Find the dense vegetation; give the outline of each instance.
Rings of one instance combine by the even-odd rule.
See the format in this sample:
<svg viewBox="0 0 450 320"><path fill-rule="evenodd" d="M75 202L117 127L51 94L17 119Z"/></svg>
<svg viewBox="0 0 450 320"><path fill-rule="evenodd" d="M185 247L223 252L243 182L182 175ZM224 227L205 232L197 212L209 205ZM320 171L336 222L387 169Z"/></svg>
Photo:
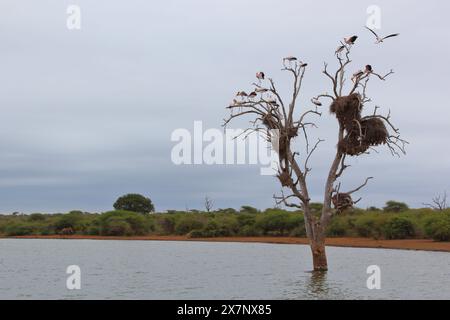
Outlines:
<svg viewBox="0 0 450 320"><path fill-rule="evenodd" d="M278 209L268 209L261 211L245 205L239 211L232 209L217 210L209 213L196 211L192 212L172 211L165 213L144 214L128 211L118 210L98 214L75 211L64 214L46 214L36 213L28 215L0 215L0 234L7 236L36 235L69 234L113 236L156 235L187 235L191 237L259 236L288 236L305 237L304 221L301 212L295 212ZM391 205L387 205L385 210L370 208L366 210L357 209L334 217L328 229L328 237L369 237L379 239L429 238L439 241L450 241L450 210L436 211L429 209L410 209L406 207L395 205L393 211ZM313 205L319 214L321 204Z"/></svg>

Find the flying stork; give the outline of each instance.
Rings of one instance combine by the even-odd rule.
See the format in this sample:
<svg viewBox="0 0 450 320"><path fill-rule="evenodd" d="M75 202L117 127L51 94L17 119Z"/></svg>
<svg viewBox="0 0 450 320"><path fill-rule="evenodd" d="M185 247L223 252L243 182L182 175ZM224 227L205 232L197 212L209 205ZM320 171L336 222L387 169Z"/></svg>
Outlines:
<svg viewBox="0 0 450 320"><path fill-rule="evenodd" d="M376 38L376 42L374 43L379 44L381 43L385 40L389 38L398 36L401 34L397 33L391 34L387 36L383 37L379 36L375 31L371 29L366 26L366 30L367 28Z"/></svg>
<svg viewBox="0 0 450 320"><path fill-rule="evenodd" d="M355 35L347 38L344 38L344 42L348 45L353 45L357 39L359 37Z"/></svg>

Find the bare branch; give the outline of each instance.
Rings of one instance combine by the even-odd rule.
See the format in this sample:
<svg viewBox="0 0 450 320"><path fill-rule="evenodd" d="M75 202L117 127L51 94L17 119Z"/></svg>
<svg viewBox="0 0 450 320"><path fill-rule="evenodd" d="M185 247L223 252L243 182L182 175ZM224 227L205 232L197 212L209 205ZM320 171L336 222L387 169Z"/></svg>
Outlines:
<svg viewBox="0 0 450 320"><path fill-rule="evenodd" d="M447 199L447 192L445 192L443 194L432 198L432 203L423 203L425 206L438 211L443 211L447 209L448 208Z"/></svg>
<svg viewBox="0 0 450 320"><path fill-rule="evenodd" d="M274 200L275 198L276 205L278 205L282 204L288 207L299 208L297 209L301 209L303 208L299 205L292 203L287 202L287 200L294 197L299 198L295 195L284 196L284 194L282 190L281 193L283 195L279 196L273 195Z"/></svg>
<svg viewBox="0 0 450 320"><path fill-rule="evenodd" d="M314 146L311 150L307 155L304 166L305 177L307 176L308 172L312 171L310 170L312 169L308 167L308 163L312 155L317 148L319 144L325 141L326 140L319 139L318 140Z"/></svg>
<svg viewBox="0 0 450 320"><path fill-rule="evenodd" d="M345 193L350 195L360 190L366 186L369 180L373 179L373 177L370 177L366 178L365 182L361 185L355 189L352 190L348 192Z"/></svg>

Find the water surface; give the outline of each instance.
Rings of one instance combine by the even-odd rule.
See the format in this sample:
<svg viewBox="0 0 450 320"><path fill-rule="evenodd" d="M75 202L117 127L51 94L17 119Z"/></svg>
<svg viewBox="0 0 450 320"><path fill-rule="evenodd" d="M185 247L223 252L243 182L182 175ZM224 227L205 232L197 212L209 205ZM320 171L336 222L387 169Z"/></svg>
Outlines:
<svg viewBox="0 0 450 320"><path fill-rule="evenodd" d="M435 252L350 248L327 248L330 272L324 274L311 273L311 258L308 246L252 243L235 243L147 241L86 240L0 239L0 299L450 299L450 253ZM81 290L67 290L66 285L66 268L70 265L78 265L81 269ZM366 270L369 265L378 265L381 269L381 290L368 290L366 284L367 277Z"/></svg>

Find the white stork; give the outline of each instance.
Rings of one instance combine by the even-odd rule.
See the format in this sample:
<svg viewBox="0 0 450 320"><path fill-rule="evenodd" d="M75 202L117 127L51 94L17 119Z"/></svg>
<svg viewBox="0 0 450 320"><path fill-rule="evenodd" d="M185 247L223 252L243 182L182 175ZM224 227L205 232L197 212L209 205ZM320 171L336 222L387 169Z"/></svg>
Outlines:
<svg viewBox="0 0 450 320"><path fill-rule="evenodd" d="M344 42L348 45L353 45L357 39L359 37L355 35L347 38L344 38Z"/></svg>
<svg viewBox="0 0 450 320"><path fill-rule="evenodd" d="M345 45L342 45L338 47L335 52L336 55L342 52L346 47Z"/></svg>
<svg viewBox="0 0 450 320"><path fill-rule="evenodd" d="M355 73L353 75L351 79L355 84L359 79L360 78L364 75L364 72L361 70L360 70Z"/></svg>
<svg viewBox="0 0 450 320"><path fill-rule="evenodd" d="M385 40L389 38L398 36L401 34L397 33L391 34L387 36L383 37L379 36L375 31L371 29L366 26L366 30L367 29L375 36L376 40L376 42L374 43L378 44L382 43Z"/></svg>

